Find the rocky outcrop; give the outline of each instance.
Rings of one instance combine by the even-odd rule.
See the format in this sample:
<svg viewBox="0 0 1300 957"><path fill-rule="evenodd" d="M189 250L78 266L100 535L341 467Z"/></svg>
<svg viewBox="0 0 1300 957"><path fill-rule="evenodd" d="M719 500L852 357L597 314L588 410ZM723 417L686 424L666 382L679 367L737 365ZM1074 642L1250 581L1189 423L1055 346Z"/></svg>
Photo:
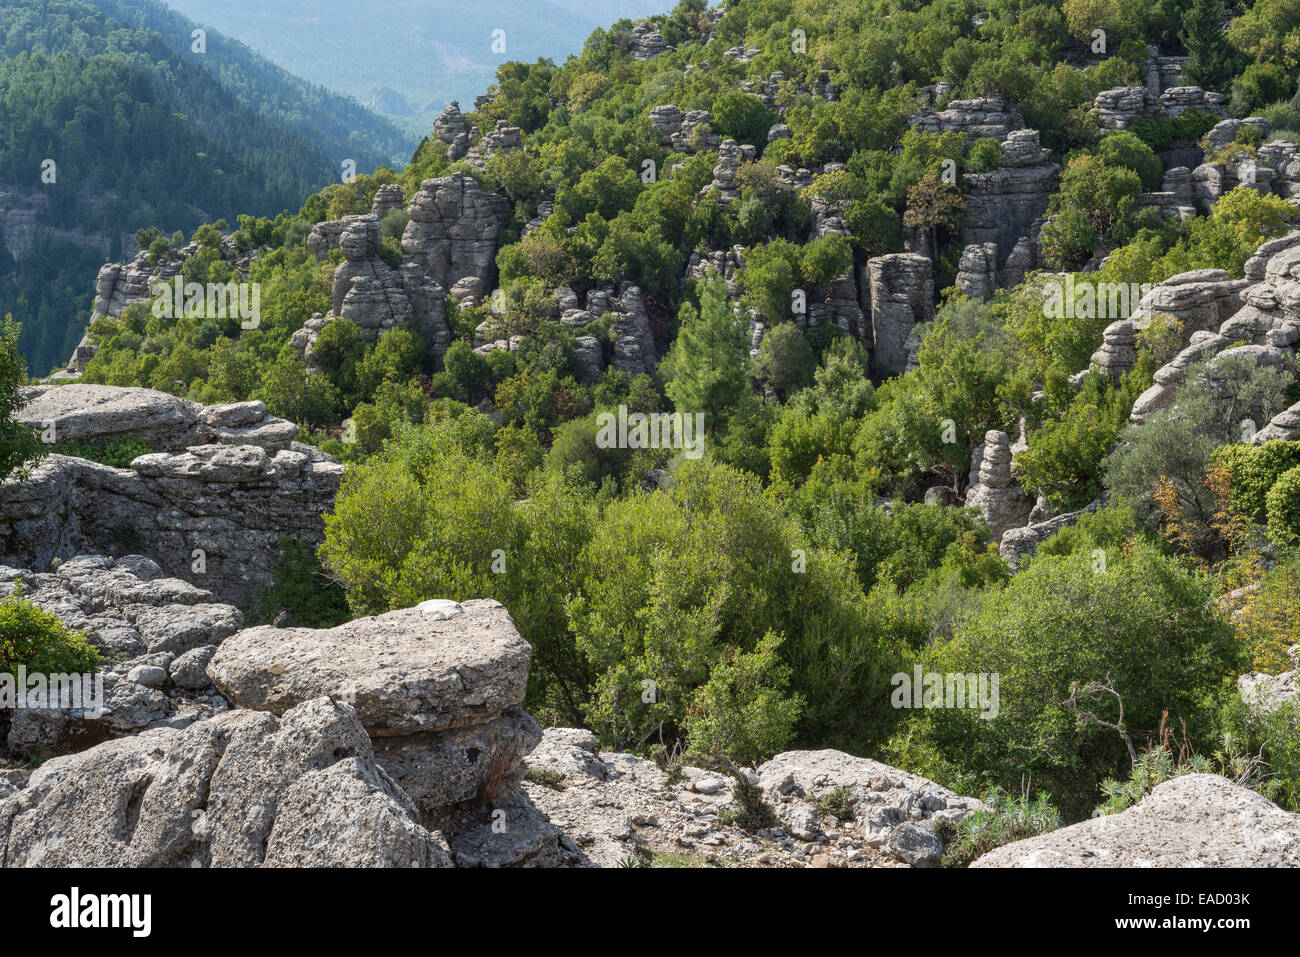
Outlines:
<svg viewBox="0 0 1300 957"><path fill-rule="evenodd" d="M8 867L59 867L446 866L451 863L442 841L418 823L418 808L376 762L370 741L354 711L325 697L305 702L280 716L245 710L229 711L181 730L161 727L43 763L16 794L0 801L0 865Z"/></svg>
<svg viewBox="0 0 1300 957"><path fill-rule="evenodd" d="M103 700L96 706L91 702L51 701L44 707L23 708L10 712L7 735L0 742L0 749L17 756L46 756L80 750L97 742L154 727L182 728L228 708L202 670L216 645L243 626L243 616L235 607L217 602L212 594L180 580L166 578L158 564L140 555L116 559L86 555L61 563L49 574L0 566L0 600L15 595L59 617L65 625L83 635L112 663L103 668Z"/></svg>
<svg viewBox="0 0 1300 957"><path fill-rule="evenodd" d="M979 461L978 482L969 486L965 505L979 509L988 524L992 540L999 543L1008 530L1025 526L1035 503L1013 480L1012 466L1013 454L1009 436L1003 431L991 430L986 433Z"/></svg>
<svg viewBox="0 0 1300 957"><path fill-rule="evenodd" d="M333 274L331 310L327 316L315 315L291 337L290 343L303 358L310 371L320 371L312 359L313 346L325 324L339 317L354 322L372 342L392 329L410 326L426 341L438 365L450 344L451 334L445 318L445 291L419 264L409 261L394 269L381 255L381 217L400 206L400 188L383 186L375 196L372 214L347 217L343 220L318 224L308 239L309 247L320 260L334 247L341 251L344 258Z"/></svg>
<svg viewBox="0 0 1300 957"><path fill-rule="evenodd" d="M1288 649L1288 654L1294 666L1293 670L1275 675L1253 672L1241 675L1237 682L1237 687L1243 699L1255 707L1265 710L1272 710L1300 699L1300 643Z"/></svg>
<svg viewBox="0 0 1300 957"><path fill-rule="evenodd" d="M466 152L466 161L480 169L486 169L486 161L494 155L517 151L523 149L523 134L519 127L510 126L506 120L498 120L494 128L481 138Z"/></svg>
<svg viewBox="0 0 1300 957"><path fill-rule="evenodd" d="M1216 775L1192 773L1158 785L1143 801L1121 813L1098 817L1052 832L1002 846L976 860L971 867L1300 867L1300 816L1282 810L1264 797Z"/></svg>
<svg viewBox="0 0 1300 957"><path fill-rule="evenodd" d="M653 59L663 53L674 49L652 25L644 20L633 25L630 35L630 52L632 60L643 61Z"/></svg>
<svg viewBox="0 0 1300 957"><path fill-rule="evenodd" d="M700 195L704 196L716 191L717 202L725 207L738 200L741 192L737 177L741 164L745 162L752 162L756 157L755 147L748 144L737 144L734 140L728 139L722 142L718 148L719 158L714 168L712 182L703 188Z"/></svg>
<svg viewBox="0 0 1300 957"><path fill-rule="evenodd" d="M707 127L711 117L709 112L704 110L683 111L672 104L663 104L652 109L649 116L651 123L659 134L661 145L671 148L675 152L690 154L702 150L716 149L720 143L718 135L709 131ZM693 135L699 127L704 127L697 135Z"/></svg>
<svg viewBox="0 0 1300 957"><path fill-rule="evenodd" d="M1244 280L1231 280L1223 270L1201 270L1173 277L1145 294L1134 313L1135 321L1159 313L1175 316L1192 332L1187 346L1154 374L1154 384L1136 400L1130 419L1138 423L1154 411L1172 406L1178 386L1184 381L1188 367L1231 350L1248 349L1258 362L1275 365L1294 357L1295 344L1300 341L1300 230L1262 244L1246 265ZM1255 435L1258 442L1279 436L1280 430L1265 428Z"/></svg>
<svg viewBox="0 0 1300 957"><path fill-rule="evenodd" d="M998 552L1013 573L1020 570L1026 559L1032 555L1040 544L1064 529L1074 525L1084 516L1097 510L1101 505L1100 501L1096 501L1081 509L1033 522L1035 516L1032 512L1029 517L1031 523L1022 527L1009 528L1002 535Z"/></svg>
<svg viewBox="0 0 1300 957"><path fill-rule="evenodd" d="M1093 113L1103 130L1125 130L1137 119L1177 118L1190 109L1198 109L1221 117L1226 116L1223 94L1204 91L1198 86L1181 86L1168 88L1155 95L1145 86L1113 88L1099 92L1094 99Z"/></svg>
<svg viewBox="0 0 1300 957"><path fill-rule="evenodd" d="M1111 380L1112 384L1119 385L1124 376L1131 372L1136 365L1138 356L1136 344L1137 327L1133 321L1125 319L1110 324L1103 331L1103 343L1091 357L1090 365Z"/></svg>
<svg viewBox="0 0 1300 957"><path fill-rule="evenodd" d="M962 240L966 245L995 244L997 251L997 269L1002 270L1021 241L1036 237L1051 196L1056 189L1060 166L1049 161L1050 151L1040 147L1038 132L1033 130L1019 130L1010 133L1002 143L1000 168L987 172L966 174L965 179L969 188L966 222L963 227ZM1021 263L1013 266L1011 273L1022 272L1027 268ZM1002 276L1002 285L1009 285L1010 276Z"/></svg>
<svg viewBox="0 0 1300 957"><path fill-rule="evenodd" d="M301 704L323 696L346 702L374 742L375 760L396 780L428 819L438 818L473 800L488 783L516 778L521 758L537 743L541 730L522 709L531 652L502 605L488 600L463 603L436 601L324 630L261 628L247 629L220 645L207 670L224 697L237 706L282 715Z"/></svg>
<svg viewBox="0 0 1300 957"><path fill-rule="evenodd" d="M942 111L923 110L911 116L908 121L917 131L930 133L961 132L972 138L991 138L1003 141L1011 132L1024 128L1024 118L999 94L984 98L951 101Z"/></svg>
<svg viewBox="0 0 1300 957"><path fill-rule="evenodd" d="M955 284L964 295L985 301L991 300L998 287L997 274L997 247L995 243L969 244L963 250L959 263Z"/></svg>
<svg viewBox="0 0 1300 957"><path fill-rule="evenodd" d="M433 132L436 139L447 146L448 159L454 162L465 157L469 149L469 131L467 121L460 110L458 101L452 100L433 124Z"/></svg>
<svg viewBox="0 0 1300 957"><path fill-rule="evenodd" d="M417 265L421 273L446 290L465 277L476 276L487 290L495 286L496 235L510 218L510 203L503 195L486 195L474 180L461 174L425 180L412 200L408 211L410 218L402 238L404 263Z"/></svg>
<svg viewBox="0 0 1300 957"><path fill-rule="evenodd" d="M773 826L751 834L727 822L727 812L736 809L735 780L731 775L687 765L672 777L653 762L632 755L600 751L596 738L586 730L553 728L545 730L541 744L527 757L524 789L534 806L591 865L616 866L620 861L664 853L697 864L781 867L866 867L927 866L936 863L944 845L933 833L935 821L961 818L982 806L924 779L879 763L832 750L785 752L748 773L776 814ZM818 803L838 791L843 797L844 818L836 818ZM503 834L495 840L504 847L510 838Z"/></svg>
<svg viewBox="0 0 1300 957"><path fill-rule="evenodd" d="M169 575L195 582L227 602L242 603L268 582L278 558L278 541L282 534L317 543L323 535L322 516L333 504L343 467L319 450L296 442L297 426L268 415L260 402L208 407L150 390L84 385L35 388L20 420L41 430L51 423L57 440L84 442L135 435L160 451L136 458L126 470L63 455L51 455L34 468L26 481L7 480L0 487L0 563L21 568L47 569L55 558L67 560L81 554L144 553Z"/></svg>
<svg viewBox="0 0 1300 957"><path fill-rule="evenodd" d="M934 291L931 262L927 257L910 253L884 255L868 260L867 271L870 299L873 363L882 374L890 375L905 371L907 360L907 341L913 327L934 317Z"/></svg>
<svg viewBox="0 0 1300 957"><path fill-rule="evenodd" d="M611 365L616 369L633 374L653 372L657 364L657 358L654 340L646 307L640 288L626 283L619 298L610 308L620 316L610 327L609 333L613 348L613 358Z"/></svg>

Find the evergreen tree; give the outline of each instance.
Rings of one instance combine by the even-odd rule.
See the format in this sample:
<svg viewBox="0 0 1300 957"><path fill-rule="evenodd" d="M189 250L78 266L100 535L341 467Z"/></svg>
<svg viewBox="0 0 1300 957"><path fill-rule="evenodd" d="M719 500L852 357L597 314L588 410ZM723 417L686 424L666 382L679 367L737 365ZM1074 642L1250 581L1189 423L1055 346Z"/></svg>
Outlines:
<svg viewBox="0 0 1300 957"><path fill-rule="evenodd" d="M1186 66L1184 75L1187 81L1211 90L1222 90L1232 76L1232 55L1223 30L1224 10L1221 0L1193 0L1183 17L1183 28L1180 37L1191 60Z"/></svg>
<svg viewBox="0 0 1300 957"><path fill-rule="evenodd" d="M711 417L736 406L749 391L746 333L742 320L728 305L725 284L715 277L701 290L699 310L689 303L683 305L679 314L680 329L673 353L673 376L666 389L679 411L686 413L704 412Z"/></svg>

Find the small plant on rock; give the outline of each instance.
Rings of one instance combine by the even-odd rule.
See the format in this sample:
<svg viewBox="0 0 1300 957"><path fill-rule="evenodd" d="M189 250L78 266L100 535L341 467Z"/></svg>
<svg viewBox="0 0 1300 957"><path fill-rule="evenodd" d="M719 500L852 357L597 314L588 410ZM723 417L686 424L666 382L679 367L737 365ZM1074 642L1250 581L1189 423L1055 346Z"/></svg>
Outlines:
<svg viewBox="0 0 1300 957"><path fill-rule="evenodd" d="M959 821L943 820L936 822L935 833L946 846L941 866L957 868L966 867L974 860L1000 846L1058 829L1062 823L1059 813L1044 792L1031 799L1026 795L1008 797L995 787L983 798L986 808L969 815Z"/></svg>
<svg viewBox="0 0 1300 957"><path fill-rule="evenodd" d="M852 820L855 816L852 802L851 793L848 788L841 787L833 790L822 796L816 803L816 809L820 816L834 818L840 822L846 822Z"/></svg>

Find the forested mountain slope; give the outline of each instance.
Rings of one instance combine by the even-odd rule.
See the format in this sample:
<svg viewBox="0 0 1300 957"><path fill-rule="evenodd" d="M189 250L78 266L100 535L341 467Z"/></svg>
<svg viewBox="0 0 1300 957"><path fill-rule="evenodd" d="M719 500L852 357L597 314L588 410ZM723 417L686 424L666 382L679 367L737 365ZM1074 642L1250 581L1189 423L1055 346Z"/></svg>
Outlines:
<svg viewBox="0 0 1300 957"><path fill-rule="evenodd" d="M181 17L156 24L184 36L163 38L134 7L123 7L134 22L117 21L85 3L18 0L0 9L0 175L3 199L0 309L24 323L23 343L33 372L44 372L64 358L80 337L88 312L87 284L104 259L120 257L135 230L152 225L170 232L246 211L268 214L298 206L309 193L340 177L340 158L354 159L360 171L372 170L402 148L398 131L353 103L307 86L213 34L204 58L189 54L190 33ZM330 117L333 132L315 132L315 117ZM358 120L354 133L342 127Z"/></svg>

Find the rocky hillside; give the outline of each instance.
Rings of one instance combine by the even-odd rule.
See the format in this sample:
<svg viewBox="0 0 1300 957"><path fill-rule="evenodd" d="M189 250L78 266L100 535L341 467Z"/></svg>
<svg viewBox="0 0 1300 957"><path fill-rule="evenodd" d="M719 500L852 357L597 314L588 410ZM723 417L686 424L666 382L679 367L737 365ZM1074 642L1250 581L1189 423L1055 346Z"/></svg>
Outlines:
<svg viewBox="0 0 1300 957"><path fill-rule="evenodd" d="M491 89L443 109L406 167L326 187L293 213L206 225L99 270L92 323L65 370L36 387L0 375L0 426L24 449L0 492L0 561L14 586L0 618L40 629L57 660L104 673L117 724L76 714L11 717L10 862L324 862L584 865L1291 864L1300 806L1300 630L1300 135L1289 11L1270 1L1231 11L1210 0L1111 9L1074 1L992 5L810 2L791 9L751 0L711 9L689 0L669 14L599 32L569 61L503 64ZM88 795L101 777L120 795L137 827L114 830ZM52 822L87 839L50 850L37 835ZM241 833L228 808L252 802L265 813ZM304 825L312 802L329 804L328 829ZM261 304L247 316L221 290Z"/></svg>

